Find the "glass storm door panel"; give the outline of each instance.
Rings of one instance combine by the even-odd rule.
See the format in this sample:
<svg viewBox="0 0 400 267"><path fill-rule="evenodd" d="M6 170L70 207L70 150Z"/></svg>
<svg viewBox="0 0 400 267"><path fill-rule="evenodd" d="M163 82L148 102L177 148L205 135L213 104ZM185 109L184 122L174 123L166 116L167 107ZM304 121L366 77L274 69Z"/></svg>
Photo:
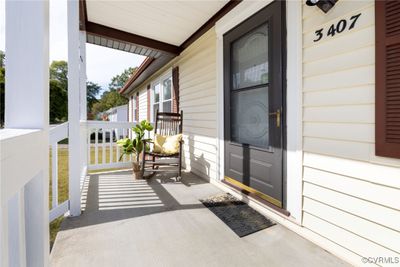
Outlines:
<svg viewBox="0 0 400 267"><path fill-rule="evenodd" d="M253 145L257 147L268 148L269 138L269 127L268 123L269 119L266 115L268 111L268 24L265 23L236 40L231 43L231 63L232 67L231 76L232 83L231 90L231 140L238 143Z"/></svg>
<svg viewBox="0 0 400 267"><path fill-rule="evenodd" d="M280 1L275 1L224 35L224 105L225 129L224 133L225 139L225 177L230 181L238 182L246 188L255 191L277 206L283 207L283 192L282 188L283 182L282 168L283 160L283 128L282 119L284 114L283 105L283 45L282 20L284 4Z"/></svg>

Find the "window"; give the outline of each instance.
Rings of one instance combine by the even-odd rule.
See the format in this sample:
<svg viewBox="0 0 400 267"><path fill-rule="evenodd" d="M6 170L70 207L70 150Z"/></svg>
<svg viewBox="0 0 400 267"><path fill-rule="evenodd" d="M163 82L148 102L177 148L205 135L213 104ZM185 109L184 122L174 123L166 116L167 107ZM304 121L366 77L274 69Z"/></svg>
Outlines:
<svg viewBox="0 0 400 267"><path fill-rule="evenodd" d="M136 119L135 115L136 103L135 104L136 100L134 96L131 96L130 110L132 111L131 114L131 121L135 121L135 117Z"/></svg>
<svg viewBox="0 0 400 267"><path fill-rule="evenodd" d="M131 119L132 121L136 121L136 114L137 110L136 108L137 106L136 101L137 101L136 97L132 96L131 97L131 111L132 111L131 115Z"/></svg>
<svg viewBox="0 0 400 267"><path fill-rule="evenodd" d="M135 121L139 121L139 92L136 93L135 102L134 113L134 117Z"/></svg>
<svg viewBox="0 0 400 267"><path fill-rule="evenodd" d="M155 81L152 85L151 100L151 110L152 108L151 117L151 121L154 121L156 116L157 110L160 112L172 112L172 77L170 73L168 76L165 76L160 79Z"/></svg>

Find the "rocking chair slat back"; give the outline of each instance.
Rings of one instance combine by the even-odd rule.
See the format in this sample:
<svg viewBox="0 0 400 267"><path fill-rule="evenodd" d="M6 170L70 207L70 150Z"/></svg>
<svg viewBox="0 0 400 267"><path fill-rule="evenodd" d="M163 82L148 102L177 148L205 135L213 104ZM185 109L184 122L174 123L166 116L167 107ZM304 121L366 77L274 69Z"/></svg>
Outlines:
<svg viewBox="0 0 400 267"><path fill-rule="evenodd" d="M183 133L182 132L183 110L179 113L175 113L159 112L157 110L154 131L156 134L170 136L179 134Z"/></svg>
<svg viewBox="0 0 400 267"><path fill-rule="evenodd" d="M158 170L158 166L165 166L163 165L173 166L177 167L177 181L181 178L182 160L182 147L183 139L179 143L179 153L173 154L163 154L143 151L145 152L142 155L142 174L144 176L145 170L149 170L154 173L157 168L157 171L163 171L162 169ZM183 126L183 110L179 113L175 113L159 112L157 110L154 128L154 133L161 135L170 136L180 134L182 134ZM166 164L155 159L161 159L162 158L174 158L179 160L174 162ZM146 156L149 154L150 158Z"/></svg>

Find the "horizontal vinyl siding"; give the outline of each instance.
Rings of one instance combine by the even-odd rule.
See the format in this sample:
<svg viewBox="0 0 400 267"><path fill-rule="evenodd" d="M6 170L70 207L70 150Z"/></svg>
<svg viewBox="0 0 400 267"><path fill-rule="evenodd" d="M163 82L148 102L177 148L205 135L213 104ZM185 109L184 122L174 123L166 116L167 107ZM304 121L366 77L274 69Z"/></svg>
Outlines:
<svg viewBox="0 0 400 267"><path fill-rule="evenodd" d="M142 87L139 91L139 121L145 120L149 119L147 117L147 87Z"/></svg>
<svg viewBox="0 0 400 267"><path fill-rule="evenodd" d="M186 167L195 173L207 179L212 179L216 178L216 160L217 150L216 143L217 137L216 110L216 38L214 28L212 28L181 54L178 62L180 74L180 107L184 113L184 120L183 127L185 146L184 150Z"/></svg>
<svg viewBox="0 0 400 267"><path fill-rule="evenodd" d="M303 200L303 226L360 256L369 257L400 257L400 160L376 157L374 148L375 132L375 58L374 0L367 1L339 1L329 14L324 14L316 8L303 7L303 147L304 151ZM362 13L354 29L345 31L332 37L326 36L319 42L313 42L315 29L326 28L344 18L349 18L357 13ZM350 259L353 263L361 264L361 259Z"/></svg>
<svg viewBox="0 0 400 267"><path fill-rule="evenodd" d="M187 170L189 170L206 179L212 179L216 178L217 136L216 113L217 109L216 104L216 37L214 28L212 28L189 47L182 52L180 56L174 59L139 86L139 96L140 100L139 116L140 120L147 118L147 97L146 86L159 77L163 75L174 66L179 66L179 106L183 113L183 134L184 142L183 155L184 153L183 163Z"/></svg>

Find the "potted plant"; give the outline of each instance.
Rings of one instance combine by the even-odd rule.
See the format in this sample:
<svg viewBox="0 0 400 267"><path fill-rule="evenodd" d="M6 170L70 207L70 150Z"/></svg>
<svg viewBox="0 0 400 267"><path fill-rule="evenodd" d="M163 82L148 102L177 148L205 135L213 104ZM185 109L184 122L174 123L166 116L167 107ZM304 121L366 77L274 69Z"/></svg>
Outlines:
<svg viewBox="0 0 400 267"><path fill-rule="evenodd" d="M140 155L144 149L149 150L149 147L147 146L144 148L144 141L151 142L151 139L145 139L145 135L146 131L153 131L153 126L146 120L145 119L131 129L135 134L134 139L125 138L117 141L118 146L122 147L122 152L121 156L119 160L121 160L124 155L128 155L132 154L134 155L132 165L133 163L133 173L134 179L142 179L141 167L140 162Z"/></svg>

